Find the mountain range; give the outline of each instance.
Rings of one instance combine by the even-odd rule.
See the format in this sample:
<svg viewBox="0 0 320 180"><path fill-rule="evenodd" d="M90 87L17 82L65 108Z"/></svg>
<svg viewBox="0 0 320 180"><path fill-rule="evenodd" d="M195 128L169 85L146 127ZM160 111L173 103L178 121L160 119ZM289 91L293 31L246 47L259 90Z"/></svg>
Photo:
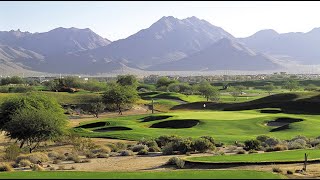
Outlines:
<svg viewBox="0 0 320 180"><path fill-rule="evenodd" d="M120 70L124 72L183 71L204 71L227 70L250 71L277 71L289 69L287 65L309 65L320 64L320 51L317 50L320 44L320 27L306 33L288 33L280 34L273 30L262 30L246 38L236 38L225 30L206 21L193 16L185 19L180 19L170 16L164 16L149 27L141 30L129 37L112 42L100 36L89 29L65 28L60 27L47 32L39 33L21 32L20 30L0 31L0 71L5 72L38 72L80 74L96 74L116 72Z"/></svg>

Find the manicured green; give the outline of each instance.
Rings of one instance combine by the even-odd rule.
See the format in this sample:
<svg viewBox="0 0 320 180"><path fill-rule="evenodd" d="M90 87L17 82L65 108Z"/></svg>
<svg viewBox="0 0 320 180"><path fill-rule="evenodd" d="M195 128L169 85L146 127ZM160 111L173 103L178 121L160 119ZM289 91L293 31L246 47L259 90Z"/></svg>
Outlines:
<svg viewBox="0 0 320 180"><path fill-rule="evenodd" d="M139 140L144 137L146 138L150 137L154 138L163 135L178 135L184 137L189 137L211 136L218 141L228 144L232 144L236 141L243 141L254 138L259 135L266 135L282 139L290 139L298 135L303 135L309 137L315 137L319 136L320 124L319 115L297 115L280 113L276 114L261 113L255 110L248 110L246 111L185 111L157 114L154 115L168 115L173 116L165 120L178 120L190 119L199 120L200 123L194 127L181 129L159 128L148 128L153 124L164 120L161 120L146 122L142 122L141 118L145 117L150 115L136 115L105 119L100 121L106 121L110 122L110 126L122 126L132 128L132 130L103 132L94 132L90 131L98 128L88 129L78 128L74 130L83 136L94 137L103 137L124 139L135 140ZM269 131L275 127L266 126L266 122L274 120L280 117L302 118L305 121L290 124L291 129L274 132ZM93 122L86 122L81 124L87 124Z"/></svg>
<svg viewBox="0 0 320 180"><path fill-rule="evenodd" d="M149 171L139 172L94 172L60 171L50 172L46 171L40 172L0 172L0 179L63 179L278 179L285 178L285 176L277 174L270 172L254 171L248 170L176 170L174 171L163 171L153 172Z"/></svg>
<svg viewBox="0 0 320 180"><path fill-rule="evenodd" d="M239 154L231 155L213 156L199 157L195 157L187 158L187 160L199 162L273 162L294 161L303 161L304 159L304 153L308 153L308 160L313 160L320 159L320 150L318 149L304 149L300 150L291 150L275 152L270 152L255 154L257 153L251 154L243 154L237 155Z"/></svg>

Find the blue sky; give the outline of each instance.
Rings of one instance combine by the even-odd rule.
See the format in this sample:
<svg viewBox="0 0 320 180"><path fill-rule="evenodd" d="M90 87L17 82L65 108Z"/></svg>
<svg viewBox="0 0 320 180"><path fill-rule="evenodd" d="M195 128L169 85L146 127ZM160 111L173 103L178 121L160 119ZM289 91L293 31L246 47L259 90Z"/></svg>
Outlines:
<svg viewBox="0 0 320 180"><path fill-rule="evenodd" d="M181 19L193 16L209 21L213 25L219 26L237 37L244 37L249 36L262 29L273 29L280 33L291 32L306 32L311 30L316 27L320 27L320 1L299 2L291 1L258 1L254 2L250 1L166 1L94 1L77 1L79 2L67 1L62 2L56 1L37 1L21 2L0 1L0 31L17 30L33 32L44 32L59 27L66 27L89 28L100 35L111 40L116 40L125 38L143 29L147 28L163 16L173 16Z"/></svg>

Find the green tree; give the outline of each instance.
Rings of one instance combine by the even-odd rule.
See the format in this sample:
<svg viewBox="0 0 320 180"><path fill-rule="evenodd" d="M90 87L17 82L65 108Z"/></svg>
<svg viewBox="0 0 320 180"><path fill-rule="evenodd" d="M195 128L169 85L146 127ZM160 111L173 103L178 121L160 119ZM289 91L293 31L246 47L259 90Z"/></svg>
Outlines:
<svg viewBox="0 0 320 180"><path fill-rule="evenodd" d="M284 88L289 90L292 91L299 88L299 82L295 80L290 80L286 82L285 83L283 87Z"/></svg>
<svg viewBox="0 0 320 180"><path fill-rule="evenodd" d="M228 90L230 94L234 97L234 101L236 101L238 97L242 94L242 89L236 86L237 87L229 87Z"/></svg>
<svg viewBox="0 0 320 180"><path fill-rule="evenodd" d="M198 87L198 91L207 99L208 102L210 100L208 99L213 99L215 101L219 100L220 94L218 89L212 86L209 82L205 81L203 81L203 83L202 81Z"/></svg>
<svg viewBox="0 0 320 180"><path fill-rule="evenodd" d="M132 75L118 75L117 78L117 83L123 86L131 86L135 88L137 88L138 84L138 82L136 76Z"/></svg>
<svg viewBox="0 0 320 180"><path fill-rule="evenodd" d="M88 111L93 114L94 114L96 118L99 118L99 114L103 112L105 110L106 106L103 102L97 102L89 104Z"/></svg>
<svg viewBox="0 0 320 180"><path fill-rule="evenodd" d="M123 115L122 114L122 108L127 105L129 105L135 102L138 98L137 90L134 88L130 86L122 86L118 84L113 84L103 95L102 97L103 101L105 104L109 104L117 109L118 109L119 114Z"/></svg>
<svg viewBox="0 0 320 180"><path fill-rule="evenodd" d="M178 82L174 80L171 80L167 77L162 77L160 78L159 78L156 84L157 89L158 88L163 86L168 87L170 84Z"/></svg>
<svg viewBox="0 0 320 180"><path fill-rule="evenodd" d="M269 96L272 92L273 91L277 88L272 84L267 84L266 86L265 84L263 88L269 93Z"/></svg>
<svg viewBox="0 0 320 180"><path fill-rule="evenodd" d="M6 125L5 131L7 136L11 138L25 143L29 148L30 154L34 149L38 147L40 143L48 140L52 140L64 134L67 123L66 119L64 118L64 114L58 114L53 112L49 110L30 110L25 108L17 111L12 115L11 120Z"/></svg>
<svg viewBox="0 0 320 180"><path fill-rule="evenodd" d="M32 150L32 144L35 141L28 139L31 135L33 139L37 138L40 142L48 137L46 129L46 127L42 127L43 131L38 132L36 128L34 119L39 120L39 124L46 126L50 126L50 128L52 124L58 123L62 125L57 125L57 128L66 127L67 119L61 106L56 100L52 98L39 93L31 92L24 95L13 97L7 100L1 104L0 109L0 130L5 131L9 137L17 139L21 142L20 147L22 148L25 143L29 144ZM22 133L27 133L22 129L24 125L27 130L30 136ZM54 135L50 131L50 137L54 137ZM33 135L33 131L38 133L34 134ZM31 116L33 112L34 116ZM37 145L33 146L33 147L37 147ZM31 129L34 127L36 129ZM21 134L18 133L21 132Z"/></svg>

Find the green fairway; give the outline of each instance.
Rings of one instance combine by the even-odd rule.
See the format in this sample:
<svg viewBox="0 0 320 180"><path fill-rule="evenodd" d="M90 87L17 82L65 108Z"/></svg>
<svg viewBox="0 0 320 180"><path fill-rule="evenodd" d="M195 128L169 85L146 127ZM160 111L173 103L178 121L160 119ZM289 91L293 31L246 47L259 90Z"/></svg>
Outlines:
<svg viewBox="0 0 320 180"><path fill-rule="evenodd" d="M75 171L49 172L6 172L0 173L0 179L56 179L277 179L286 178L282 175L276 174L270 172L266 172L245 170L176 170L174 171L169 171L153 172L149 171L139 172L79 172Z"/></svg>
<svg viewBox="0 0 320 180"><path fill-rule="evenodd" d="M313 160L320 159L320 150L316 149L317 150L310 149L306 149L304 150L292 150L288 151L272 152L253 154L230 155L218 156L195 157L187 158L187 160L194 162L270 162L299 161L303 161L304 159L304 153L308 153L308 160Z"/></svg>
<svg viewBox="0 0 320 180"><path fill-rule="evenodd" d="M232 144L236 141L243 141L254 138L259 135L266 135L282 139L290 139L300 134L309 137L315 137L319 136L320 124L319 115L296 115L279 113L275 114L261 113L255 110L250 110L246 111L184 111L180 112L156 114L155 116L166 115L173 116L164 120L158 120L147 122L142 122L141 118L145 117L150 115L135 115L99 120L100 121L106 121L111 124L107 127L120 126L131 128L133 130L101 132L92 132L92 130L98 129L103 127L89 128L75 128L74 130L83 136L92 137L103 137L123 139L134 140L139 140L144 137L145 138L151 137L154 138L163 135L178 135L184 137L190 137L211 136L221 143ZM163 121L176 120L181 120L182 124L184 119L199 120L199 124L190 128L181 128L177 129L171 128L149 128L152 124ZM286 129L281 131L271 132L269 131L275 127L266 126L266 122L274 120L280 117L287 117L304 119L304 121L290 124L290 129ZM96 122L96 121L82 123L81 125Z"/></svg>

